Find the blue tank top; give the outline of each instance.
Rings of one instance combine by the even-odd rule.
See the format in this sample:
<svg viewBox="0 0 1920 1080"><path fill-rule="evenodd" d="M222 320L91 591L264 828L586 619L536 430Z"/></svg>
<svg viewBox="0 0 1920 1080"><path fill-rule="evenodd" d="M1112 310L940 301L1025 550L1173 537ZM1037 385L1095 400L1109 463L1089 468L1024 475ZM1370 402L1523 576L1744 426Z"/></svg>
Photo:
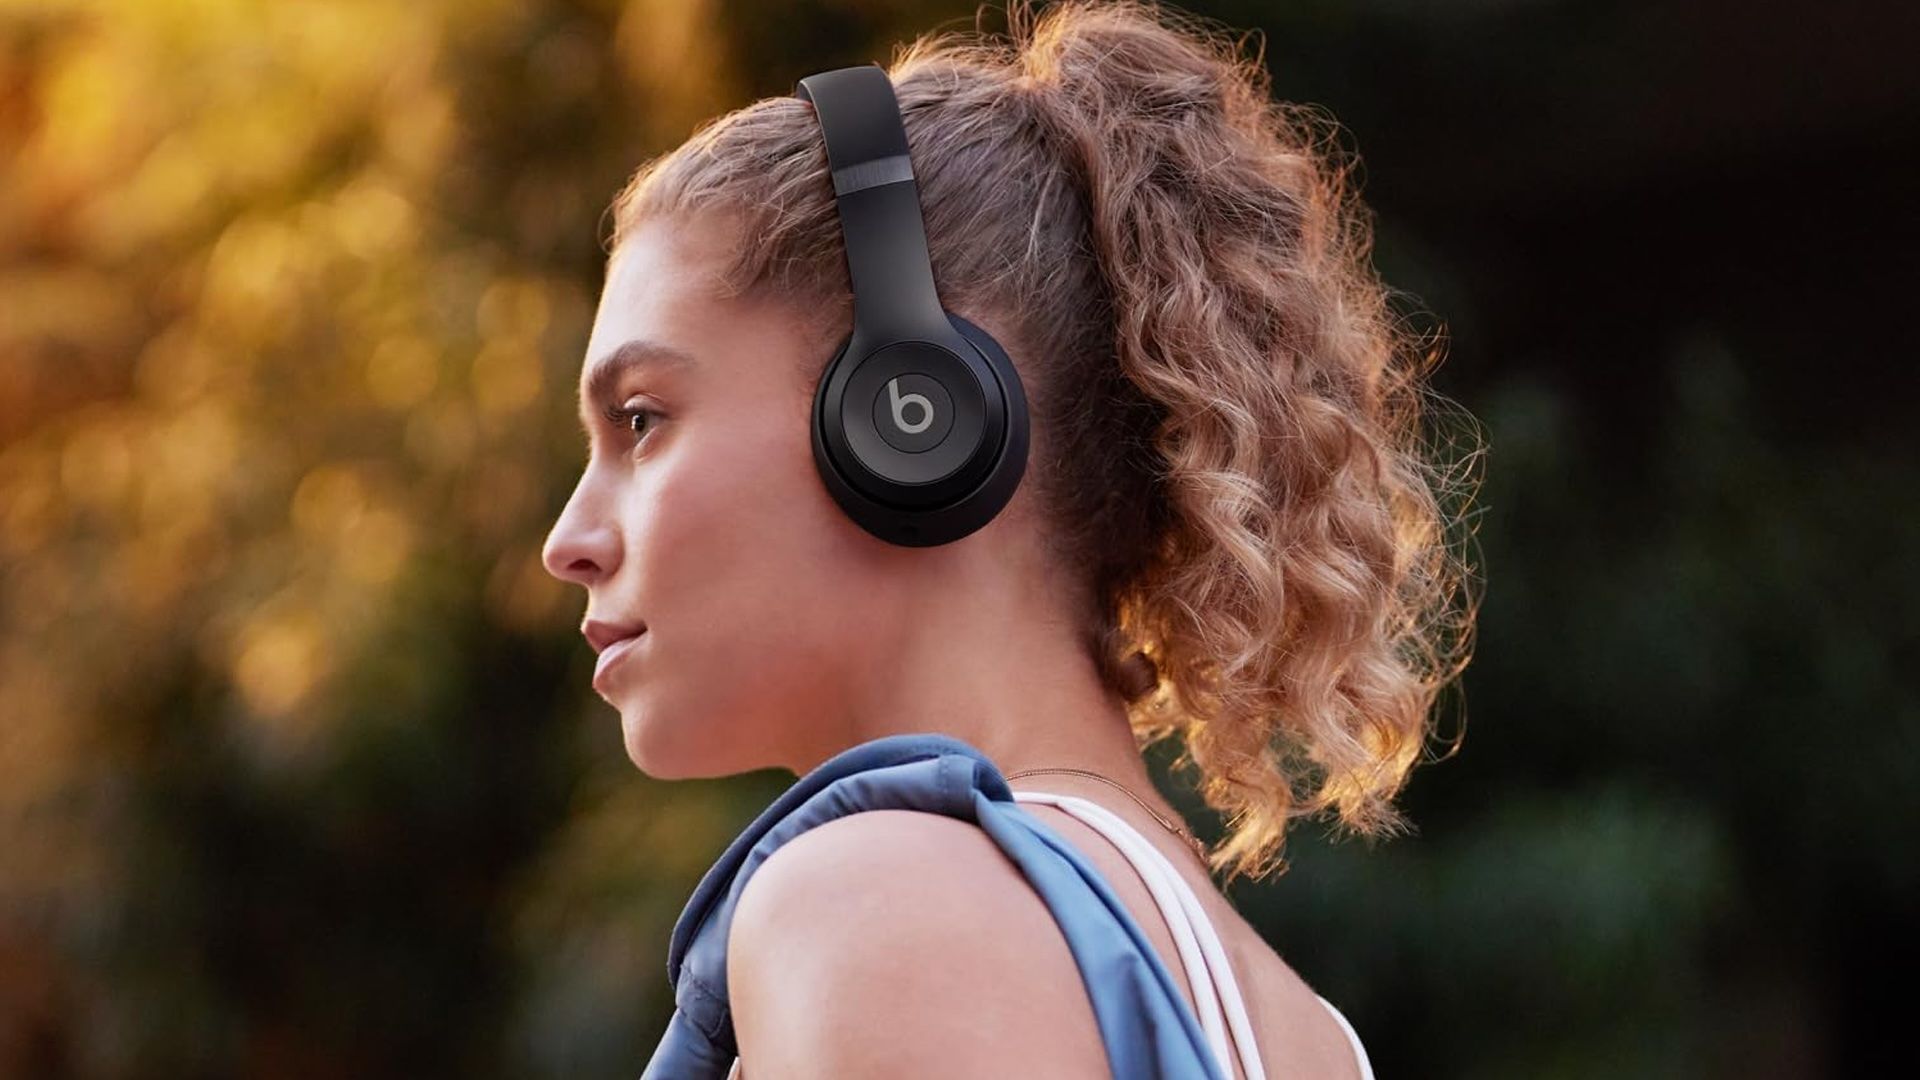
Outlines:
<svg viewBox="0 0 1920 1080"><path fill-rule="evenodd" d="M726 985L726 947L734 905L751 874L780 845L814 826L844 815L872 809L909 809L946 815L975 823L988 833L1040 894L1062 931L1087 989L1115 1080L1225 1080L1199 1022L1159 955L1120 898L1080 852L1037 818L1021 810L999 769L979 750L957 738L928 732L880 737L842 751L797 780L735 838L694 889L671 934L666 965L676 1007L641 1080L724 1080L738 1052Z"/></svg>

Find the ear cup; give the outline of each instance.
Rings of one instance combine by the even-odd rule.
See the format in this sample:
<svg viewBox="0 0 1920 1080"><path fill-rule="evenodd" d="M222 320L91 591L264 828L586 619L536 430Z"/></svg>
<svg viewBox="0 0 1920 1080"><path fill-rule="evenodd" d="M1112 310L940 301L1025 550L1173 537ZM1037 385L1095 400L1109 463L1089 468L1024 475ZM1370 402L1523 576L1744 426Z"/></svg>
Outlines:
<svg viewBox="0 0 1920 1080"><path fill-rule="evenodd" d="M988 333L956 314L944 313L958 336L943 342L903 340L885 342L854 357L848 354L851 338L842 344L817 385L812 413L812 442L816 465L828 491L851 519L876 537L901 546L934 546L958 540L985 525L1008 503L1024 475L1030 438L1027 401L1022 383L1007 353Z"/></svg>

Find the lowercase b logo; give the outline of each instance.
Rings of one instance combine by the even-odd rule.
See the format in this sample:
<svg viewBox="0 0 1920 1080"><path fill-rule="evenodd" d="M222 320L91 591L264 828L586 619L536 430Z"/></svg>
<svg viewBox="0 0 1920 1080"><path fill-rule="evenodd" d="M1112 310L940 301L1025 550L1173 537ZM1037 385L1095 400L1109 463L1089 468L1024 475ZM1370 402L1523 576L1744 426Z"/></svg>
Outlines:
<svg viewBox="0 0 1920 1080"><path fill-rule="evenodd" d="M903 396L898 392L899 376L886 383L894 427L906 434L919 434L931 426L935 418L934 410L931 402L925 395L911 392ZM908 424L903 411L908 405L919 409L917 422Z"/></svg>
<svg viewBox="0 0 1920 1080"><path fill-rule="evenodd" d="M942 445L952 430L956 416L955 402L940 381L922 372L904 371L885 381L884 388L874 386L871 392L870 413L873 433L895 450L910 454L922 454Z"/></svg>

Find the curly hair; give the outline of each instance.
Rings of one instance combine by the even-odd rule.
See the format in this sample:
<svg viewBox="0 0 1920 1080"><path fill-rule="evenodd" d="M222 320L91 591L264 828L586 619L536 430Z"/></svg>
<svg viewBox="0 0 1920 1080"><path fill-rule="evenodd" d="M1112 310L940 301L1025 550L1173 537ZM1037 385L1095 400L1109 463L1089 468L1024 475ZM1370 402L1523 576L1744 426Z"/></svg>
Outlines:
<svg viewBox="0 0 1920 1080"><path fill-rule="evenodd" d="M1423 405L1446 402L1423 379L1441 352L1398 320L1370 263L1371 218L1337 149L1338 124L1314 109L1273 100L1264 63L1206 20L1140 0L1068 0L1035 15L1020 1L1008 10L1009 33L937 31L899 48L888 68L905 121L940 296L950 309L998 314L1035 413L1031 469L1050 553L1078 573L1084 640L1106 684L1122 696L1140 748L1178 734L1202 799L1228 822L1209 865L1257 879L1286 869L1279 855L1290 819L1331 809L1349 830L1380 837L1409 827L1392 802L1427 745L1433 701L1472 655L1475 578L1454 535L1481 449L1469 416L1471 452L1445 461L1422 431ZM705 123L681 146L644 164L616 198L614 246L646 217L727 210L743 227L727 282L736 293L771 290L822 316L823 337L852 301L827 160L810 103L768 97Z"/></svg>

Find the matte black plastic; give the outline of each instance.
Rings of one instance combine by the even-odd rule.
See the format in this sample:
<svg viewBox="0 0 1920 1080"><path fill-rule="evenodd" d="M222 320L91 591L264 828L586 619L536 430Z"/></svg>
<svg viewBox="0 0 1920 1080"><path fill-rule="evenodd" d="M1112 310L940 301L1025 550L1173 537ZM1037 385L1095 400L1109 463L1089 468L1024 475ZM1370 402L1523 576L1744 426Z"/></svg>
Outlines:
<svg viewBox="0 0 1920 1080"><path fill-rule="evenodd" d="M878 538L904 546L933 546L958 540L985 525L1009 502L1024 475L1030 439L1028 405L1017 371L1003 348L982 329L943 308L938 299L903 124L891 82L877 65L864 65L811 75L798 82L795 95L813 102L827 147L854 295L854 327L818 381L812 414L812 445L817 468L829 492L850 518ZM951 405L943 439L929 436L923 449L904 449L880 430L878 398L891 379L909 375L933 379Z"/></svg>
<svg viewBox="0 0 1920 1080"><path fill-rule="evenodd" d="M856 318L878 341L906 338L921 334L937 336L943 327L942 308L935 289L921 209L909 161L903 179L836 194L855 300ZM836 174L847 174L876 161L908 158L908 145L891 82L877 65L862 65L809 76L798 81L796 95L813 102L824 134L830 166Z"/></svg>
<svg viewBox="0 0 1920 1080"><path fill-rule="evenodd" d="M864 470L848 446L838 418L840 396L830 392L836 369L842 369L848 359L844 344L815 391L812 430L815 463L829 492L850 518L875 536L902 546L938 546L969 535L992 520L1010 501L1024 474L1030 445L1027 398L1009 356L989 334L957 314L947 313L951 325L972 348L1003 404L1002 422L991 426L1005 436L975 439L973 459L979 463L966 484L936 505L917 504L915 486L893 483L869 474L856 486L842 463ZM966 437L957 421L950 439ZM1003 417L1018 418L1008 424Z"/></svg>

